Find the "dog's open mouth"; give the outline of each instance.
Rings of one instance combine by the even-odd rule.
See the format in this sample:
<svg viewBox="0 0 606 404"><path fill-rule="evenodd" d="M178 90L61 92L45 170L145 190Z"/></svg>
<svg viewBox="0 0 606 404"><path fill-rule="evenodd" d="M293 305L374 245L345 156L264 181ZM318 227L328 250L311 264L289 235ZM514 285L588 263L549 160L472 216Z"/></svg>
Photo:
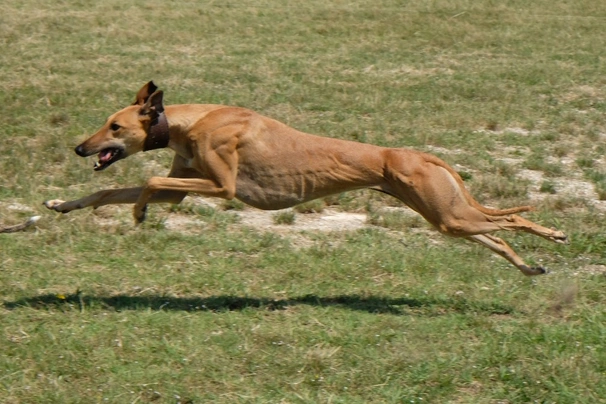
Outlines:
<svg viewBox="0 0 606 404"><path fill-rule="evenodd" d="M119 160L123 157L123 153L122 149L116 148L106 148L99 152L98 157L98 162L95 163L94 168L95 171L99 171L104 169L115 162Z"/></svg>

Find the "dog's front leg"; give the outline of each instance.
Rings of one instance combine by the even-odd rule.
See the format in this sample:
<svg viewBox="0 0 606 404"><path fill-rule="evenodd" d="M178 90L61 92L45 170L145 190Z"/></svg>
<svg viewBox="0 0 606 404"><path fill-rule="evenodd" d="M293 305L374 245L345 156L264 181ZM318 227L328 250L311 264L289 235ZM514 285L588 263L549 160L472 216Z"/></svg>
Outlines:
<svg viewBox="0 0 606 404"><path fill-rule="evenodd" d="M96 208L101 206L115 204L133 204L137 202L144 188L142 187L136 187L132 188L127 188L111 190L103 190L73 201L65 201L57 199L52 200L48 200L43 203L47 208L62 213L67 213L74 210L90 207ZM177 204L181 202L186 195L186 192L162 191L153 195L149 202L156 203L173 203Z"/></svg>
<svg viewBox="0 0 606 404"><path fill-rule="evenodd" d="M233 199L235 196L235 180L226 180L227 186L219 186L214 181L207 179L179 178L160 177L153 177L148 180L146 185L141 191L134 207L133 214L134 218L137 223L142 223L145 219L147 204L154 201L159 194L164 193L187 193L192 192L206 196L223 198L224 199Z"/></svg>
<svg viewBox="0 0 606 404"><path fill-rule="evenodd" d="M105 190L99 191L85 197L75 200L69 201L65 201L57 199L52 200L48 200L43 203L47 208L62 213L67 213L74 210L90 207L96 208L100 206L111 204L116 204L135 203L141 193L142 187L136 187L134 188L127 188L111 190Z"/></svg>

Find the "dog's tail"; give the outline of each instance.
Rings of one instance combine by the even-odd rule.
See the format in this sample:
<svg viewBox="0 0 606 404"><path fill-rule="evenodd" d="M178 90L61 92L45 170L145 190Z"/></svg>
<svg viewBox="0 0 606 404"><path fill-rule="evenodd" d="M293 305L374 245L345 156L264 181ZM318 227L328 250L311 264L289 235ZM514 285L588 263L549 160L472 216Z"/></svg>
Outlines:
<svg viewBox="0 0 606 404"><path fill-rule="evenodd" d="M534 206L529 205L514 207L506 209L497 209L489 208L485 207L477 202L478 201L473 200L474 207L483 213L487 215L494 216L504 216L517 213L531 211L535 210Z"/></svg>

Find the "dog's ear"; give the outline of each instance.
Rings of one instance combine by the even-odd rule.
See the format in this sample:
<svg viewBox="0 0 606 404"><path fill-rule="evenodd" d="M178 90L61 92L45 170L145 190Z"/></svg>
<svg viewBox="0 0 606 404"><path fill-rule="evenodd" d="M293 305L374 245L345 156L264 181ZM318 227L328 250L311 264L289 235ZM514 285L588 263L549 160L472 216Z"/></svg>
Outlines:
<svg viewBox="0 0 606 404"><path fill-rule="evenodd" d="M146 102L142 106L139 112L140 118L145 119L149 119L153 121L164 111L163 100L163 91L157 91L152 94L148 96Z"/></svg>
<svg viewBox="0 0 606 404"><path fill-rule="evenodd" d="M152 82L154 81L150 81L144 85L138 92L136 96L136 98L133 104L131 105L144 105L148 100L153 93L157 91L157 86Z"/></svg>

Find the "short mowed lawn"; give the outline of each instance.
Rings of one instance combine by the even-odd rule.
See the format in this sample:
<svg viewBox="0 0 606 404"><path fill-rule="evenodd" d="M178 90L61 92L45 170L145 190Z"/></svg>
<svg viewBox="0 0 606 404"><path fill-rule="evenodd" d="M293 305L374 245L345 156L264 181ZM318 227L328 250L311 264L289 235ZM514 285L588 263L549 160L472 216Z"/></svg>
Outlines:
<svg viewBox="0 0 606 404"><path fill-rule="evenodd" d="M0 17L0 103L3 109L0 136L0 225L12 225L41 214L38 225L21 233L0 234L0 403L606 403L606 74L606 10L599 1L385 0L374 1L160 1L18 0L4 3ZM93 159L79 158L72 149L103 124L110 114L131 103L138 88L151 79L163 90L166 104L213 103L247 107L309 133L394 147L409 147L438 155L460 172L472 194L485 205L503 208L531 203L537 209L523 216L543 225L567 232L571 244L561 246L527 234L500 233L529 264L549 267L551 274L528 279L502 258L468 241L445 238L391 197L365 190L338 195L304 208L274 214L272 226L257 226L244 219L254 211L239 204L189 197L180 206L150 205L146 223L135 226L129 205L59 214L44 209L44 199L75 199L101 189L140 186L149 176L167 174L172 155L168 149L139 153L99 173L92 170ZM366 224L356 229L310 229L298 224L325 211L367 215Z"/></svg>

